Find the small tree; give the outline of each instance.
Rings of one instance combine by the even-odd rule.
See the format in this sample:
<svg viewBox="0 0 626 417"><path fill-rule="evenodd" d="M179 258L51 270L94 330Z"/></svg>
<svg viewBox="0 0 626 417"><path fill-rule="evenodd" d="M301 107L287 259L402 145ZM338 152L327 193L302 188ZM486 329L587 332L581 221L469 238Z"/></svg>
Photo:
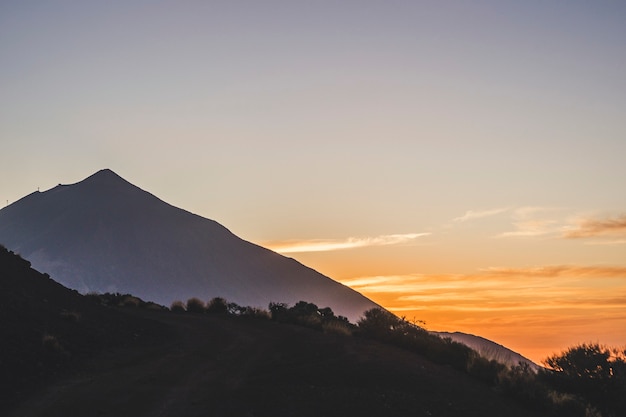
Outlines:
<svg viewBox="0 0 626 417"><path fill-rule="evenodd" d="M195 297L194 297L187 300L187 312L194 313L199 313L197 314L203 313L206 311L206 307L204 302L201 300Z"/></svg>
<svg viewBox="0 0 626 417"><path fill-rule="evenodd" d="M207 313L218 314L226 314L229 310L229 305L225 298L219 297L215 297L208 302L206 309Z"/></svg>
<svg viewBox="0 0 626 417"><path fill-rule="evenodd" d="M185 305L182 301L178 300L175 301L171 303L170 309L172 312L179 313L185 312Z"/></svg>
<svg viewBox="0 0 626 417"><path fill-rule="evenodd" d="M286 321L288 312L288 304L284 303L270 302L268 307L271 315L271 319L277 321Z"/></svg>
<svg viewBox="0 0 626 417"><path fill-rule="evenodd" d="M545 375L546 379L559 389L578 395L586 399L607 415L626 415L626 401L624 393L626 392L626 350L614 349L595 343L577 345L560 354L551 356L544 362L553 371Z"/></svg>
<svg viewBox="0 0 626 417"><path fill-rule="evenodd" d="M388 311L377 307L366 311L363 318L360 319L357 323L359 330L367 335L379 338L385 338L390 335L395 330L401 326L402 320Z"/></svg>

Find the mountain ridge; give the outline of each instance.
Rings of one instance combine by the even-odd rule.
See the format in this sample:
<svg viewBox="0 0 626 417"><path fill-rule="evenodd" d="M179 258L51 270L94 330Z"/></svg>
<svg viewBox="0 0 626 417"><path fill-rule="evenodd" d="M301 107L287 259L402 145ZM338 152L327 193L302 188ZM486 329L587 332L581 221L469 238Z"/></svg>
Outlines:
<svg viewBox="0 0 626 417"><path fill-rule="evenodd" d="M47 191L31 193L0 211L0 243L30 259L36 268L50 273L60 283L81 292L129 292L145 299L167 305L176 299L224 297L240 304L266 307L271 301L293 303L304 299L330 308L352 320L357 320L362 312L378 305L355 291L298 262L240 238L219 223L174 206L129 182L109 169L103 169L76 183L56 186Z"/></svg>

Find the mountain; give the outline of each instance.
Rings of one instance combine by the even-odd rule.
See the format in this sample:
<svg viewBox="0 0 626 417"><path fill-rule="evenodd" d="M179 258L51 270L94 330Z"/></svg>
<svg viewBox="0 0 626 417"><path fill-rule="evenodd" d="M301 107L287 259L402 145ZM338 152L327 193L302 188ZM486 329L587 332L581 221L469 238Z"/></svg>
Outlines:
<svg viewBox="0 0 626 417"><path fill-rule="evenodd" d="M496 361L504 364L510 367L519 365L520 363L528 365L532 370L537 371L540 367L532 361L517 353L503 346L492 341L479 336L458 332L431 332L443 338L449 338L456 342L462 343L474 350L487 359Z"/></svg>
<svg viewBox="0 0 626 417"><path fill-rule="evenodd" d="M35 192L0 210L0 243L30 260L36 269L46 272L63 285L81 292L113 292L130 293L146 300L168 305L173 301L196 297L206 300L218 296L241 305L267 307L269 302L293 303L304 300L333 309L336 314L345 316L355 322L365 310L378 306L357 292L291 259L239 238L217 222L172 206L128 182L109 169L104 169L75 184L57 186L44 192Z"/></svg>

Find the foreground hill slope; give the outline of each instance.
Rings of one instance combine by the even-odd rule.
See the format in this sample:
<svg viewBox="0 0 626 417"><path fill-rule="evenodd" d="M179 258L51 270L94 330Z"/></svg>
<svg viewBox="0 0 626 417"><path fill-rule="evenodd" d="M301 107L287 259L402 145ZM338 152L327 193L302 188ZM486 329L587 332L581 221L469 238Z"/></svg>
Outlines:
<svg viewBox="0 0 626 417"><path fill-rule="evenodd" d="M101 305L103 298L82 296L30 268L29 262L0 247L0 331L3 336L0 340L0 414L8 417L83 416L149 417L156 416L322 416L494 416L525 417L540 415L525 410L487 386L446 366L435 365L419 355L363 338L318 331L257 318L171 312L138 302L139 307L112 308Z"/></svg>
<svg viewBox="0 0 626 417"><path fill-rule="evenodd" d="M106 350L126 346L147 346L167 336L167 328L153 320L130 316L104 307L72 290L66 288L30 267L31 263L0 246L0 416L2 409L25 398L36 388L47 384L75 369L94 356Z"/></svg>
<svg viewBox="0 0 626 417"><path fill-rule="evenodd" d="M149 348L123 348L102 355L73 375L37 392L7 415L13 417L74 415L89 416L175 416L188 417L213 416L301 417L390 416L487 417L491 416L528 417L542 414L527 410L479 382L448 367L435 365L414 354L372 341L349 336L331 335L308 329L264 320L150 312L145 314L136 309L134 314L144 314L169 326L178 335Z"/></svg>
<svg viewBox="0 0 626 417"><path fill-rule="evenodd" d="M270 301L293 303L303 299L330 308L356 322L363 311L376 306L371 300L296 261L241 239L216 222L172 206L126 181L106 168L76 184L58 186L44 192L34 192L0 211L0 243L29 259L37 270L45 271L62 284L82 292L114 292L131 293L144 299L168 305L173 301L197 297L205 299L220 296L242 305L266 307Z"/></svg>

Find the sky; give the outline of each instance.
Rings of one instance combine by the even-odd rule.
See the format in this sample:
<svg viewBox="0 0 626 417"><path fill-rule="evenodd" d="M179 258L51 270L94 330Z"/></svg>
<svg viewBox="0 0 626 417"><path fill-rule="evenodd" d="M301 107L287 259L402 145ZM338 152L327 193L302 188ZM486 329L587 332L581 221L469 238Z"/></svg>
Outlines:
<svg viewBox="0 0 626 417"><path fill-rule="evenodd" d="M626 3L610 1L271 1L0 1L0 199L4 206L38 189L77 182L105 167L169 203L220 222L242 238L279 251L359 291L399 315L424 322L427 329L475 333L505 345L538 362L577 343L598 342L620 347L626 343Z"/></svg>

